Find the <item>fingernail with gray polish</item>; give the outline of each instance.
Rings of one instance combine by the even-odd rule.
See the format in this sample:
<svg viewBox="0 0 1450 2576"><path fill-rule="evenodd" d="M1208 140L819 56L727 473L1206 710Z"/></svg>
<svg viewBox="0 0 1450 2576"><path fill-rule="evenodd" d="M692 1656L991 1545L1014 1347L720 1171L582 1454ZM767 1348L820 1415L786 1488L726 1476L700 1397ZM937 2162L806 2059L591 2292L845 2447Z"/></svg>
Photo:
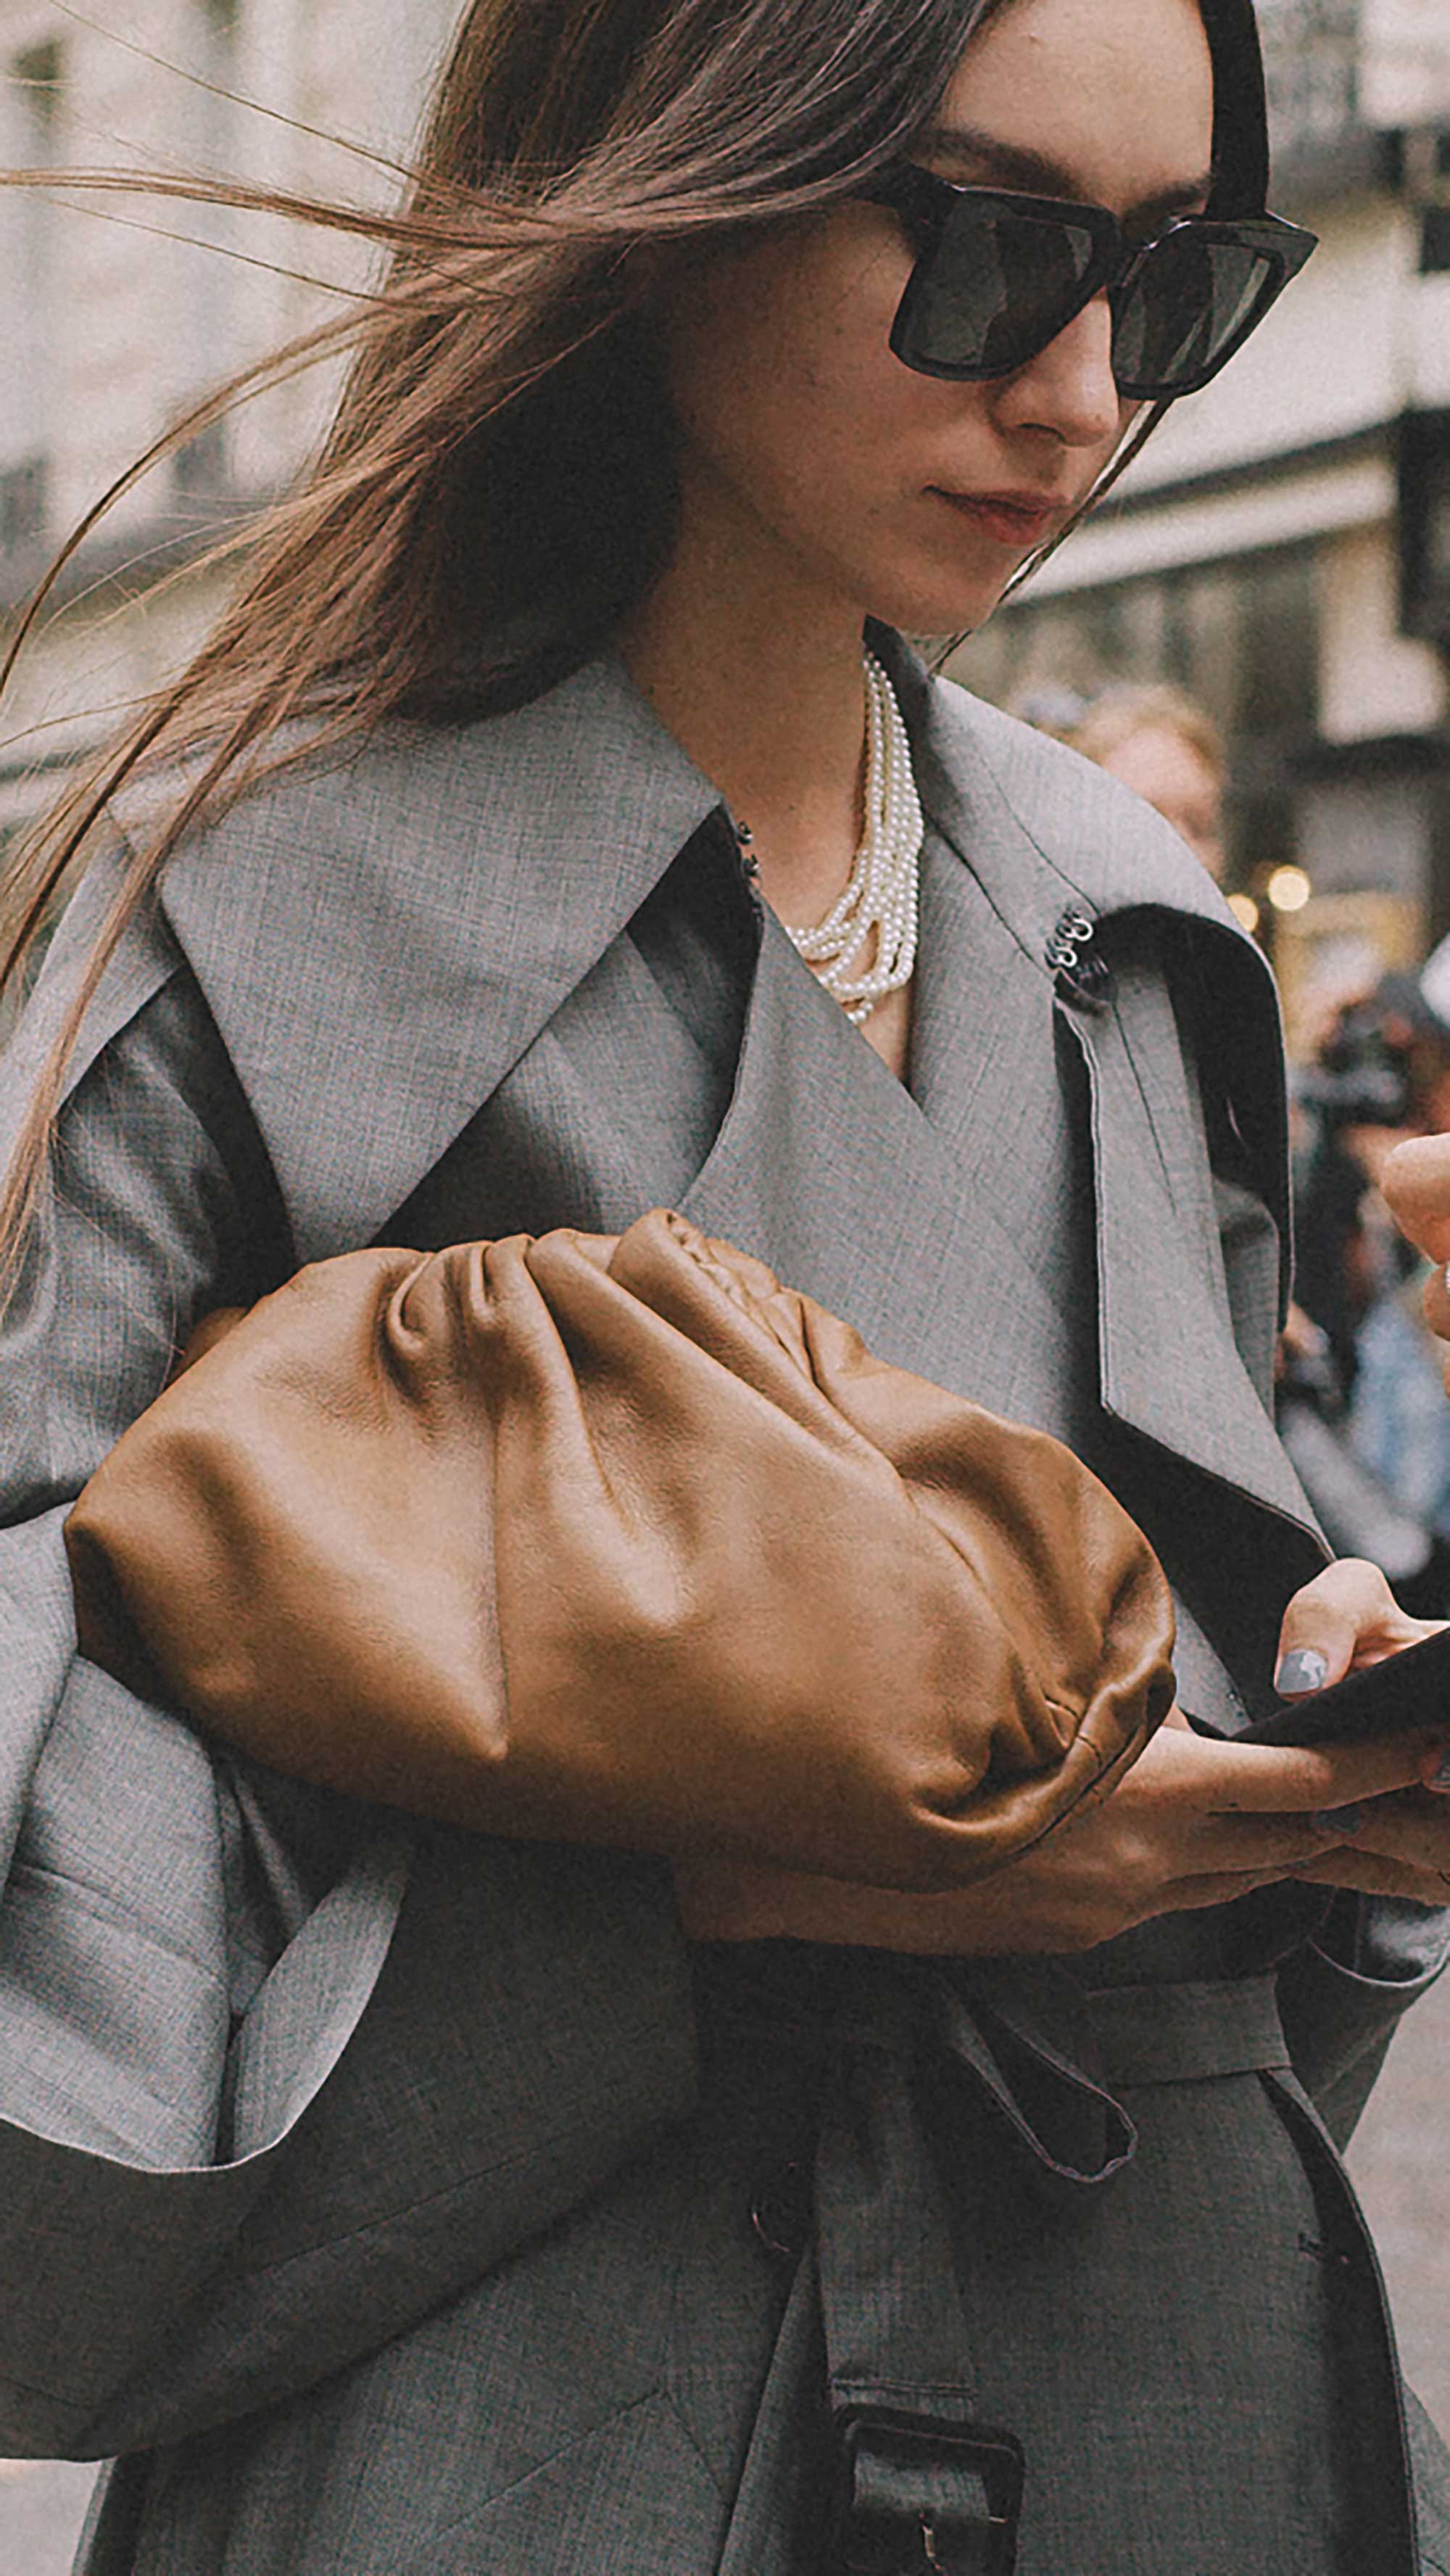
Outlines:
<svg viewBox="0 0 1450 2576"><path fill-rule="evenodd" d="M1426 1784L1435 1794L1450 1795L1450 1752L1447 1752L1432 1779Z"/></svg>
<svg viewBox="0 0 1450 2576"><path fill-rule="evenodd" d="M1364 1822L1364 1808L1359 1805L1349 1805L1339 1809L1316 1812L1310 1820L1315 1828L1338 1836L1351 1837L1360 1830Z"/></svg>
<svg viewBox="0 0 1450 2576"><path fill-rule="evenodd" d="M1327 1678L1328 1664L1324 1656L1312 1649L1297 1649L1285 1656L1278 1667L1275 1678L1275 1689L1281 1697L1291 1698L1308 1695L1322 1688Z"/></svg>

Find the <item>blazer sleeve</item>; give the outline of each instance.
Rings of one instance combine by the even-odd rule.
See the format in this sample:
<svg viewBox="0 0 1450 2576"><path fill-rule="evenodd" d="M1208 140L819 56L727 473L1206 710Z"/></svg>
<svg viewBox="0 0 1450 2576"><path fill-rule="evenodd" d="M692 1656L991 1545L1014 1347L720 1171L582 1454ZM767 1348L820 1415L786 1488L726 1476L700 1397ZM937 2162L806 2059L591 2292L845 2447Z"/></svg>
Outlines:
<svg viewBox="0 0 1450 2576"><path fill-rule="evenodd" d="M1329 1907L1317 1936L1297 1949L1279 1972L1279 2008L1295 2071L1341 2149L1346 2146L1371 2095L1399 2020L1444 1972L1450 1950L1450 1911L1345 1891Z"/></svg>
<svg viewBox="0 0 1450 2576"><path fill-rule="evenodd" d="M195 1317L265 1287L286 1236L259 1139L199 992L159 922L135 927L93 1008L62 1113L50 1186L0 1343L0 2451L93 2458L168 2440L280 2399L384 2343L571 2207L692 2103L695 2065L686 1960L665 1869L653 1863L434 1833L214 1757L178 1712L145 1704L77 1655L61 1532L69 1502L121 1430L154 1396ZM6 1155L74 976L97 898L82 890L0 1071L0 1152Z"/></svg>

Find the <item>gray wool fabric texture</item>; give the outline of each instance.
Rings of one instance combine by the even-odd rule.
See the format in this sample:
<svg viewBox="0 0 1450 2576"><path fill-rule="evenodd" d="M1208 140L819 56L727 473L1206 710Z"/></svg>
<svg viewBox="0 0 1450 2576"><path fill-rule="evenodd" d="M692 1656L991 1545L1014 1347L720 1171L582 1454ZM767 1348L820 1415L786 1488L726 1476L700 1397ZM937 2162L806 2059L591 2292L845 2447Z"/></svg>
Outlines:
<svg viewBox="0 0 1450 2576"><path fill-rule="evenodd" d="M911 1086L892 1080L751 893L720 805L608 656L523 710L464 729L398 732L257 792L183 855L106 978L72 1071L50 1197L0 1348L0 2032L0 2450L119 2459L84 2551L91 2576L836 2576L833 2412L889 2386L916 2389L933 2422L1006 2428L1026 2455L1020 2576L1405 2576L1450 2568L1450 2461L1400 2385L1374 2261L1337 2157L1399 2015L1445 1963L1445 1916L1294 1888L1148 1928L1077 1961L904 1962L799 1949L689 1954L658 1861L457 1836L308 1790L225 1756L76 1657L60 1525L79 1484L157 1389L196 1317L365 1241L442 1242L564 1223L610 1229L671 1203L849 1317L882 1355L1071 1441L1149 1530L1179 1599L1181 1699L1202 1724L1231 1733L1268 1700L1278 1615L1325 1551L1272 1427L1270 1374L1287 1225L1281 1056L1268 972L1177 841L1112 781L922 673L892 650L930 824ZM0 1140L16 1123L107 888L100 869L72 906L0 1079ZM1091 992L1046 957L1065 912L1087 916L1108 980ZM814 2161L815 2239L784 2187Z"/></svg>

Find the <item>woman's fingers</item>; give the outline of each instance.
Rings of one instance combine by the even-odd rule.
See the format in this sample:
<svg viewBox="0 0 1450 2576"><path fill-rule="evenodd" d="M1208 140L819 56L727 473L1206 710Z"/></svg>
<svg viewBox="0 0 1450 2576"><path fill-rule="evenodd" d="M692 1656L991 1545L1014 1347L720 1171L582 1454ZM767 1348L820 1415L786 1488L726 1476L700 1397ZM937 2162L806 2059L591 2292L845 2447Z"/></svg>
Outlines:
<svg viewBox="0 0 1450 2576"><path fill-rule="evenodd" d="M1354 1667L1380 1660L1434 1632L1436 1623L1414 1620L1400 1608L1380 1568L1365 1560L1342 1559L1329 1566L1293 1597L1283 1619L1275 1681L1281 1696L1295 1699L1339 1681Z"/></svg>
<svg viewBox="0 0 1450 2576"><path fill-rule="evenodd" d="M1161 1911L1176 1912L1205 1909L1232 1902L1258 1890L1283 1883L1286 1875L1283 1866L1260 1869L1209 1873L1176 1881L1165 1893L1167 1901ZM1293 1877L1314 1884L1322 1884L1320 1872L1335 1867L1334 1854L1325 1854L1292 1872Z"/></svg>
<svg viewBox="0 0 1450 2576"><path fill-rule="evenodd" d="M1450 1261L1450 1136L1407 1139L1388 1156L1379 1184L1398 1225L1428 1258L1441 1264Z"/></svg>
<svg viewBox="0 0 1450 2576"><path fill-rule="evenodd" d="M1406 1900L1434 1908L1450 1907L1450 1879L1437 1872L1427 1872L1356 1847L1320 1856L1292 1873L1295 1879L1311 1885Z"/></svg>
<svg viewBox="0 0 1450 2576"><path fill-rule="evenodd" d="M1384 1579L1378 1569L1361 1560L1341 1560L1303 1588L1292 1598L1281 1625L1276 1685L1283 1697L1300 1697L1343 1679L1353 1664L1363 1626L1384 1614Z"/></svg>
<svg viewBox="0 0 1450 2576"><path fill-rule="evenodd" d="M1450 1803L1421 1787L1370 1802L1339 1821L1344 1828L1338 1848L1300 1865L1293 1873L1316 1883L1351 1888L1370 1894L1403 1897L1422 1904L1450 1906Z"/></svg>
<svg viewBox="0 0 1450 2576"><path fill-rule="evenodd" d="M1322 1853L1336 1851L1355 1829L1352 1821L1342 1826L1337 1819L1341 1811L1350 1821L1365 1814L1363 1805L1339 1810L1317 1810L1307 1814L1216 1813L1205 1818L1196 1840L1203 1865L1216 1871L1246 1872L1295 1870Z"/></svg>
<svg viewBox="0 0 1450 2576"><path fill-rule="evenodd" d="M1199 1747L1214 1759L1205 1769L1205 1803L1218 1812L1309 1816L1359 1804L1421 1783L1446 1746L1444 1727L1376 1741L1325 1748L1273 1747L1227 1743Z"/></svg>
<svg viewBox="0 0 1450 2576"><path fill-rule="evenodd" d="M1352 1838L1355 1847L1423 1872L1435 1885L1450 1890L1450 1801L1421 1787L1371 1803L1363 1809L1360 1823Z"/></svg>

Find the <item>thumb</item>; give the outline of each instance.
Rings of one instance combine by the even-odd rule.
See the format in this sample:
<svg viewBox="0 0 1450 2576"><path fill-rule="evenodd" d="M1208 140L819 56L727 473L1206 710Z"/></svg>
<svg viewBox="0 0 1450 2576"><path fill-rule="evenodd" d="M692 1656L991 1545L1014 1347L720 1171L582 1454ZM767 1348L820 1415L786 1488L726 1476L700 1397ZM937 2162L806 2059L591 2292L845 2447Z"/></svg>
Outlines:
<svg viewBox="0 0 1450 2576"><path fill-rule="evenodd" d="M1379 1568L1363 1560L1339 1560L1295 1594L1288 1607L1281 1627L1275 1685L1280 1697L1298 1698L1338 1682L1349 1672L1362 1641L1388 1642L1404 1620Z"/></svg>
<svg viewBox="0 0 1450 2576"><path fill-rule="evenodd" d="M1433 1261L1450 1261L1450 1136L1439 1135L1402 1141L1387 1158L1379 1181L1398 1227Z"/></svg>

